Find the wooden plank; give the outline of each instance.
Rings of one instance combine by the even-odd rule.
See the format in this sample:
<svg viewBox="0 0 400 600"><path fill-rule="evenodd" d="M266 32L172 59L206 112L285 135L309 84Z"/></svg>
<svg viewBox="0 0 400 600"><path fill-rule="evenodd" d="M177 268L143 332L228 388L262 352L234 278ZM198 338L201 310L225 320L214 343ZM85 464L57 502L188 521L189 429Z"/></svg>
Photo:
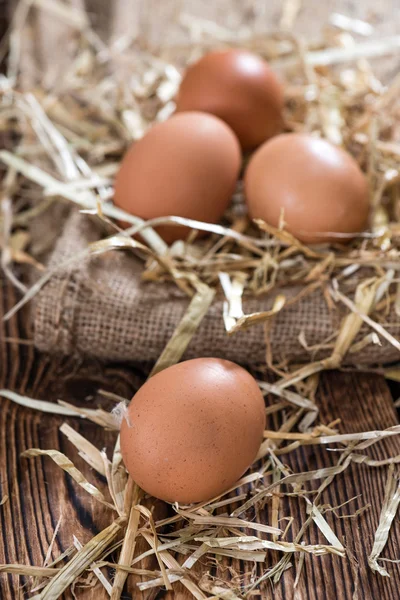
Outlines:
<svg viewBox="0 0 400 600"><path fill-rule="evenodd" d="M9 501L0 508L0 563L18 562L41 565L60 515L62 522L54 547L53 556L57 556L71 545L73 533L84 543L107 524L110 516L105 509L79 488L47 458L29 460L18 457L28 447L55 448L67 454L91 482L106 490L105 482L86 465L72 446L58 431L62 419L21 408L5 400L0 400L0 496L9 495ZM310 600L349 600L353 598L355 582L359 581L359 598L365 600L393 600L400 585L400 566L389 564L390 579L373 574L367 566L367 556L371 549L383 499L386 469L353 465L342 475L338 476L322 497L322 502L336 506L358 494L363 495L342 512L351 513L370 502L372 508L360 518L337 520L326 516L339 538L347 545L359 564L359 570L347 559L336 557L306 558L302 577L294 596L293 588L295 569L290 569L273 592L269 582L262 587L263 598ZM105 387L128 398L138 385L140 378L138 373L127 368L116 366L105 367L93 363L78 365L72 360L48 358L36 354L32 347L4 341L9 337L25 338L30 335L27 315L21 315L16 319L0 326L0 385L47 400L61 398L81 404L110 406L95 393L99 387ZM398 423L388 386L382 377L363 374L332 373L323 375L318 396L323 422L327 423L337 418L343 419L342 431L362 431L389 427ZM283 459L296 472L333 465L338 456L315 447L307 447ZM116 436L84 421L69 419L70 424L99 448L106 447L111 450ZM32 584L15 576L4 576L0 577L0 598L16 599L22 586ZM370 455L377 459L400 453L400 439L390 438L371 449ZM223 579L237 573L249 572L250 564L223 560L213 574ZM294 514L298 523L306 519L305 506L295 498L282 503L282 515ZM397 519L384 556L395 558L400 557L400 523ZM3 314L15 301L15 291L3 284L1 296ZM89 600L102 598L102 589L98 585L93 589L79 590L78 598ZM174 594L164 596L169 600L190 597L179 584L174 584ZM304 540L314 543L325 541L314 525ZM134 583L130 581L130 592L137 598L153 598L158 589L145 596L139 595ZM270 522L270 505L257 517L262 522ZM267 564L257 568L259 576L277 557L269 553ZM72 596L68 592L63 598L70 600ZM256 517L250 512L248 519Z"/></svg>
<svg viewBox="0 0 400 600"><path fill-rule="evenodd" d="M53 558L57 557L72 544L74 534L83 544L110 523L110 512L86 494L48 458L30 460L20 458L21 452L31 447L56 449L66 454L85 475L87 479L106 493L106 481L86 465L73 446L58 430L64 419L22 408L0 397L0 500L7 495L9 499L0 509L0 564L15 563L42 565L58 521L61 517L61 526L53 547ZM81 405L89 404L107 409L111 408L110 403L96 393L100 387L130 399L141 379L135 369L120 368L115 365L107 367L93 362L84 364L80 361L41 356L34 351L33 346L9 342L10 338L28 339L30 335L29 314L25 313L7 323L2 322L2 315L16 302L15 291L0 279L0 388L9 388L32 397L50 400L63 399ZM115 434L81 420L69 419L70 424L100 449L106 448L110 453L115 442ZM30 588L33 581L10 575L0 575L0 598L10 600L19 599L22 587ZM78 598L101 600L109 596L97 585L94 589L77 590ZM62 597L66 600L74 600L69 592ZM149 594L138 594L138 598L152 598Z"/></svg>
<svg viewBox="0 0 400 600"><path fill-rule="evenodd" d="M58 520L62 515L62 525L54 546L53 556L57 555L70 545L74 532L83 543L108 523L109 515L73 483L47 458L30 461L19 458L19 453L29 447L55 448L67 453L90 480L104 490L106 484L87 467L71 445L58 431L61 419L43 415L21 408L0 399L0 500L6 493L10 500L0 508L0 562L42 563ZM393 600L399 596L400 572L398 565L389 565L390 580L370 573L366 560L372 545L384 491L385 469L371 469L354 465L336 480L323 496L323 501L336 506L361 491L363 496L348 508L349 512L371 502L372 508L359 519L327 520L335 526L338 537L346 542L359 563L358 570L348 559L307 557L298 589L293 591L294 569L288 571L275 590L267 583L262 590L262 598L284 600L351 600L358 576L358 600ZM0 320L0 386L50 400L60 397L73 402L98 405L104 401L95 395L98 387L106 387L128 398L138 385L139 375L126 367L86 364L40 356L29 346L7 341L6 338L29 337L29 320L26 312L5 325ZM382 377L368 375L328 374L323 376L318 398L324 422L342 417L348 431L384 428L397 423L389 390ZM296 31L302 33L317 31L316 22L326 22L332 10L363 18L373 9L377 15L377 27L380 32L390 34L396 29L397 0L385 0L378 5L371 0L359 4L343 1L315 2L304 1ZM249 3L226 0L206 6L198 0L191 0L186 3L188 11L224 23L228 10L233 13L232 22L236 25L243 20L244 3L249 16L261 30L267 21L273 29L279 21L281 2L265 3L266 9L261 18L254 17ZM285 460L293 470L299 471L333 464L335 456L310 446ZM24 597L32 582L3 574L0 578L0 598L11 600ZM87 423L70 420L71 424L100 448L112 446L115 436ZM155 591L147 595L139 594L132 580L127 589L124 598L178 598L184 600L190 597L180 585L174 586L174 595ZM250 567L235 561L225 562L212 572L223 579L232 576L233 571L245 573ZM370 455L379 458L400 453L399 442L393 438L372 449ZM384 556L400 559L400 532L397 518ZM15 292L8 287L0 289L0 315L16 301ZM283 513L304 518L306 508L294 500L283 503ZM119 21L126 26L137 0L122 1L120 5ZM107 597L97 585L94 589L76 590L78 599L91 600ZM314 526L307 539L312 543L325 541ZM270 521L268 505L263 513L256 516L262 521ZM73 595L69 592L64 595L64 600L71 600ZM277 559L269 554L268 561Z"/></svg>
<svg viewBox="0 0 400 600"><path fill-rule="evenodd" d="M347 546L355 561L335 556L306 557L303 572L298 587L294 591L295 568L289 569L275 588L268 582L261 587L263 599L286 600L293 598L297 600L353 600L357 584L359 600L392 600L397 597L400 584L400 566L389 564L390 579L372 573L367 564L367 558L372 548L374 536L378 523L384 495L387 468L375 468L352 464L344 474L338 476L322 496L321 503L335 507L355 496L360 496L338 514L351 514L369 503L372 507L361 516L353 519L335 519L328 513L326 518L341 542ZM387 384L382 377L374 375L335 372L323 375L317 398L322 420L326 424L338 418L342 419L341 432L367 431L374 429L382 429L399 424ZM310 445L282 459L295 473L332 466L337 462L338 455ZM372 448L368 453L374 460L400 454L400 439L389 438ZM306 521L306 504L294 498L282 501L281 517L291 515L295 517L297 524ZM232 572L245 573L250 570L249 564L223 559L214 574L224 580L232 577ZM398 518L394 524L388 544L382 556L393 559L400 558L400 522ZM306 543L314 544L327 542L314 524L303 538ZM246 518L270 524L270 505L256 515L250 511ZM257 567L257 573L260 577L266 569L277 562L277 556L269 552L266 564ZM190 597L179 585L174 586L176 597L172 592L164 597L169 600L175 597L185 599ZM307 488L316 489L317 485Z"/></svg>
<svg viewBox="0 0 400 600"><path fill-rule="evenodd" d="M370 600L377 598L395 598L400 582L400 569L398 565L390 569L391 579L385 579L372 573L367 564L367 557L371 550L383 500L387 470L383 468L371 468L353 464L344 474L337 477L335 481L322 496L322 502L337 506L354 496L361 495L356 501L343 510L346 515L370 503L372 508L359 518L339 520L326 517L340 540L346 543L359 564L358 573L349 561L338 557L306 558L305 570L301 585L302 597L313 599L353 599L355 580L359 580L359 598ZM323 377L318 399L322 414L322 419L327 423L337 418L341 418L347 432L385 428L397 424L397 419L386 383L380 376L332 373ZM320 468L334 463L335 456L309 447L297 456L296 470ZM376 459L399 454L400 441L392 438L372 448L368 454ZM399 555L400 527L397 521L384 555L396 559ZM311 529L310 543L323 542L323 538L316 529ZM290 588L290 573L286 585Z"/></svg>

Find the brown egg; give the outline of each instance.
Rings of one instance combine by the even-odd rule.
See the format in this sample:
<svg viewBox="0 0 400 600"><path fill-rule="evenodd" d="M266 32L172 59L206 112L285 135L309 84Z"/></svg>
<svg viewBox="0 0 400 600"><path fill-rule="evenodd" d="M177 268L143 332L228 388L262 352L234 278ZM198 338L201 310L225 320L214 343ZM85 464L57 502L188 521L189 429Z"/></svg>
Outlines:
<svg viewBox="0 0 400 600"><path fill-rule="evenodd" d="M165 216L180 216L210 223L218 222L229 205L241 164L241 154L238 140L230 128L219 119L211 115L195 112L189 112L184 114L176 115L165 122L154 125L144 137L130 147L123 160L116 178L114 202L120 208L145 220ZM166 225L157 229L167 242L186 237L189 230L183 227Z"/></svg>
<svg viewBox="0 0 400 600"><path fill-rule="evenodd" d="M302 241L310 243L345 241L362 231L368 226L369 212L369 198L367 180L352 156L343 150L322 139L306 134L281 134L258 149L249 162L245 176L245 193L251 218L260 218L277 228L282 212L286 229Z"/></svg>
<svg viewBox="0 0 400 600"><path fill-rule="evenodd" d="M246 50L236 49L209 53L187 69L182 81L177 99L177 112L197 110L214 114L224 120L234 131L244 149L252 149L282 131L283 123L282 113L284 101L282 88L276 76L265 61L257 55Z"/></svg>
<svg viewBox="0 0 400 600"><path fill-rule="evenodd" d="M244 369L229 361L212 358L199 358L180 363L164 370L147 381L134 396L128 408L128 421L124 420L121 429L121 448L125 466L134 480L147 492L166 501L185 503L198 502L210 499L221 494L236 482L254 461L261 443L265 426L265 409L263 397L254 378Z"/></svg>

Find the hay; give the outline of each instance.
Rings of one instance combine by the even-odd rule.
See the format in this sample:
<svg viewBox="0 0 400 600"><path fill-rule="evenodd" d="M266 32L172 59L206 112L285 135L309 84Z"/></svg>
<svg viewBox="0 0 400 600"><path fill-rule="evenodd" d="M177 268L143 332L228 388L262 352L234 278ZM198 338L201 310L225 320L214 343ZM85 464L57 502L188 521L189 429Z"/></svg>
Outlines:
<svg viewBox="0 0 400 600"><path fill-rule="evenodd" d="M300 579L305 555L347 555L346 542L339 539L323 515L329 511L337 518L362 518L366 506L351 515L341 513L342 508L320 504L322 495L335 478L355 462L361 468L388 467L388 482L382 515L369 560L371 568L386 576L387 572L378 564L399 503L398 480L394 473L398 455L375 461L362 451L388 437L399 435L400 427L354 434L338 433L334 424L321 425L314 397L320 371L341 366L346 355L386 341L397 353L400 345L390 329L392 315L399 315L400 285L398 274L400 251L399 157L400 147L396 125L399 77L386 87L376 77L366 59L391 54L400 46L400 36L370 41L371 25L333 14L334 30L319 48L309 49L291 33L300 5L299 1L285 1L281 21L283 30L272 35L252 35L246 28L234 32L188 15L180 15L181 24L189 31L189 42L176 47L153 47L118 39L110 49L100 42L83 11L59 2L40 0L35 6L54 15L80 39L78 49L61 85L36 87L29 94L21 89L22 66L21 43L31 3L20 2L9 37L10 51L6 76L0 76L1 109L0 130L6 139L0 157L5 173L0 214L2 265L6 277L25 295L8 314L9 319L51 281L60 265L42 273L42 248L53 244L55 233L46 230L55 223L52 211L71 202L102 228L102 238L68 259L67 268L85 259L118 251L129 252L143 263L143 278L160 286L173 285L191 300L152 373L179 361L209 308L217 288L223 293L223 316L226 332L232 335L263 322L267 327L276 316L318 288L329 307L341 302L348 311L331 336L319 345L328 349L327 356L294 370L274 360L267 334L267 364L277 376L275 383L259 382L261 390L279 398L266 412L280 416L281 428L267 431L253 470L225 494L198 505L173 507L175 515L159 521L144 504L144 496L124 470L118 440L111 458L67 424L60 430L74 444L83 460L108 480L104 492L92 485L64 454L51 450L31 449L24 453L25 457L49 456L90 495L110 509L110 525L82 547L77 537L69 550L52 563L40 566L0 565L0 572L21 574L42 582L33 586L39 600L55 599L71 585L80 585L88 574L101 582L113 600L120 598L127 576L140 575L139 590L162 586L169 589L179 580L195 598L217 597L231 599L249 597L267 578L276 583L297 555L296 586ZM211 225L173 217L145 222L112 206L112 179L129 140L140 138L152 122L163 120L171 113L182 65L211 47L238 45L255 50L285 71L287 80L286 119L288 129L313 131L349 148L369 177L374 216L372 228L349 245L338 244L309 248L286 232L259 221L251 224L243 213L241 189L221 225ZM119 425L113 413L32 399L3 389L0 395L23 406L47 413L89 419L101 427L118 431ZM340 453L336 466L300 473L291 473L279 458L311 443ZM228 556L254 564L264 561L271 550L282 557L259 577L253 572L245 584L239 575L224 583L210 576L214 557ZM198 243L195 234L169 249L152 227L167 221L210 232L208 240ZM295 517L283 514L282 496L297 496L304 517L292 542L286 540ZM245 314L244 297L257 298L264 292L277 293L271 309ZM118 43L133 60L135 78L129 89L122 77L110 73L126 67ZM266 525L245 517L250 508L262 510L266 503L271 505L271 525ZM15 264L22 264L36 274L36 283L30 288L16 276ZM314 522L326 540L326 544L304 544L304 535ZM150 570L134 567L148 556L155 556L158 565ZM300 292L291 298L279 289L287 283L300 285ZM112 583L101 570L105 565L117 571ZM399 368L386 369L386 377L399 380ZM138 539L144 540L149 548L137 556ZM122 219L133 226L122 233L117 223ZM140 231L145 242L138 242L128 235ZM38 245L37 227L48 241ZM367 37L360 43L350 36L356 33ZM116 561L105 560L114 551L118 553ZM247 485L247 492L236 495L235 490ZM300 341L305 349L308 341L303 334ZM0 507L9 500L3 496Z"/></svg>

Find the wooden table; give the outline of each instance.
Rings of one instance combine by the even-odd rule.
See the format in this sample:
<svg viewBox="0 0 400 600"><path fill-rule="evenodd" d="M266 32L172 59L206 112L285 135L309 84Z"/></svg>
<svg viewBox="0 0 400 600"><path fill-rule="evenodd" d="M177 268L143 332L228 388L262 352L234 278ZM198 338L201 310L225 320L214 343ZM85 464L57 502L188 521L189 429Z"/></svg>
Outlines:
<svg viewBox="0 0 400 600"><path fill-rule="evenodd" d="M29 460L20 458L20 452L32 447L57 449L67 454L90 481L102 488L106 485L86 464L58 429L64 419L22 408L1 398L0 425L0 499L6 495L10 498L0 509L0 563L42 564L58 521L63 519L53 547L53 558L70 546L74 534L83 544L108 524L109 514L85 493L48 458ZM276 589L272 590L270 584L262 589L262 598L309 600L352 600L357 581L359 600L396 600L400 586L400 565L389 564L390 579L372 573L367 564L367 556L371 550L384 494L386 469L354 466L337 477L322 498L322 502L337 506L354 496L361 494L344 512L348 514L368 504L372 507L360 518L329 521L337 535L350 549L355 561L333 557L307 557L299 586L293 592L294 568L287 571ZM8 323L0 325L0 388L6 387L35 398L54 400L61 398L80 405L108 407L96 391L102 387L129 398L140 383L140 373L122 365L103 366L90 361L84 364L68 359L56 359L39 355L32 346L10 341L14 338L29 339L29 316L25 313ZM318 398L322 421L326 423L340 417L346 425L346 432L386 428L398 423L391 393L385 379L380 375L329 373L322 377ZM298 453L288 462L295 472L332 465L332 459L328 452L310 447ZM111 449L116 435L84 421L68 419L69 423L99 448ZM23 598L24 581L17 576L0 574L0 598L10 600ZM390 438L375 446L371 454L376 459L400 454L400 438ZM397 517L383 556L400 558L400 521ZM17 300L12 288L3 282L0 291L0 318ZM97 586L93 589L77 590L78 598L84 600L106 598L103 588ZM179 584L174 586L175 595L158 593L157 598L189 598ZM294 498L286 508L297 517L305 508ZM131 586L123 598L155 598L152 594L141 594ZM317 528L310 528L310 543L325 543ZM231 565L237 572L244 572L250 566L233 561ZM62 598L72 600L72 594L66 593Z"/></svg>
<svg viewBox="0 0 400 600"><path fill-rule="evenodd" d="M73 533L83 544L108 523L109 515L47 458L29 460L20 458L20 453L30 447L51 448L65 452L93 483L101 488L106 484L91 471L70 443L58 432L63 419L19 407L7 400L0 399L0 500L7 495L9 500L0 507L0 563L42 564L59 519L62 523L53 546L53 558L71 545ZM391 578L384 578L371 572L367 564L367 557L371 549L384 494L386 469L352 466L343 475L339 475L323 497L323 501L335 506L362 492L346 512L353 512L370 502L371 508L361 518L334 520L336 534L350 548L352 559L307 557L300 583L294 591L294 569L288 570L274 591L269 584L262 588L262 599L297 600L396 600L400 595L400 565L387 563ZM29 312L20 313L8 323L2 323L1 316L18 300L15 291L0 278L0 388L8 388L29 396L49 400L63 399L81 405L107 407L107 403L97 392L100 387L129 398L142 380L141 371L122 365L101 365L95 362L81 362L68 359L56 359L38 354L31 343ZM340 373L323 374L317 398L325 424L340 417L346 425L346 432L386 428L399 423L387 381L379 375ZM363 17L372 9L378 13L378 24L386 34L396 28L396 0L385 0L377 7L375 2L314 2L305 2L299 27L309 31L316 18L323 21L333 9ZM333 460L329 454L309 446L288 461L293 470L299 471L331 465ZM69 423L98 447L112 448L116 436L87 422L69 419ZM14 575L0 575L0 598L6 600L25 598L31 582ZM189 597L179 584L174 587L175 595L157 590L142 594L130 583L122 598L175 598L184 600ZM400 454L400 439L391 438L373 447L371 454L375 459ZM400 520L397 516L383 556L400 559ZM76 589L78 600L92 600L106 597L101 586L91 589ZM224 0L206 9L206 16L221 15L230 4L237 11L239 3ZM266 10L266 16L275 24L279 18L279 3L271 2ZM311 528L309 542L325 542L316 528ZM249 566L232 561L229 566L242 573ZM290 500L290 512L300 511L298 500ZM199 0L187 3L194 9L202 4ZM62 598L72 600L72 594L68 591ZM392 393L397 397L400 391L393 386Z"/></svg>

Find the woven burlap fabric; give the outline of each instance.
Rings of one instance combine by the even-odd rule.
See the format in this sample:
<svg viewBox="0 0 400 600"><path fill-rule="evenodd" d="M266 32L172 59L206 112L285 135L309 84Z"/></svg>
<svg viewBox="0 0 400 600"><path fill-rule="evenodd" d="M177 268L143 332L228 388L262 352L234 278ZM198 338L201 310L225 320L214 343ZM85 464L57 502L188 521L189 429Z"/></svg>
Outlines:
<svg viewBox="0 0 400 600"><path fill-rule="evenodd" d="M156 361L186 309L188 301L173 285L145 283L140 278L142 265L134 257L122 252L113 252L58 270L35 300L35 343L42 350L58 353L87 355L108 360ZM248 24L253 32L278 28L282 7L280 0L265 3L261 16L246 8L247 4L225 0L214 3L206 3L196 0L119 0L111 3L104 0L71 0L67 3L79 9L84 7L94 29L107 46L120 37L129 36L156 40L157 44L179 43L186 31L175 23L177 4L189 14L235 29L240 25ZM81 42L78 32L82 24L68 22L52 3L37 4L30 11L21 39L20 81L21 89L30 90L38 86L60 92L64 84L64 78ZM288 360L303 362L330 354L329 348L316 353L306 351L298 339L301 333L309 348L325 343L337 328L346 312L341 304L332 312L328 307L320 290L291 307L285 308L269 325L269 337L275 361ZM226 357L244 364L256 364L265 362L266 344L264 326L257 326L229 337L225 332L222 317L222 300L216 300L191 342L185 358L208 355ZM329 1L304 3L296 23L296 34L310 39L316 37L334 10L364 19L367 3L353 3L352 7L344 0ZM51 258L50 268L60 264L100 237L100 232L88 218L74 214L68 221ZM384 339L381 348L370 344L360 352L346 356L346 364L366 364L383 363L398 359L397 352ZM271 297L244 300L245 313L270 309L277 291ZM125 67L129 76L135 63L126 58L109 67L114 76L125 77ZM399 318L393 313L384 317L387 328L395 337L400 337ZM395 33L395 20L385 19L375 25L382 36ZM51 213L41 216L40 227L47 227L57 233L55 216ZM395 0L382 0L386 13L394 12ZM387 64L387 60L379 58L379 71L392 73ZM288 298L301 291L297 286L282 290ZM39 225L35 224L34 243L41 244ZM356 339L360 340L370 331L366 326ZM16 0L10 0L10 5L15 8Z"/></svg>
<svg viewBox="0 0 400 600"><path fill-rule="evenodd" d="M87 216L74 212L70 217L51 259L50 269L61 265L38 296L35 313L35 344L42 350L54 353L77 354L110 360L154 362L159 356L185 312L189 301L173 283L161 283L145 282L141 280L142 263L129 252L115 251L62 267L63 263L83 250L92 242L101 237L101 229ZM286 308L269 322L268 330L274 361L304 362L329 355L331 351L328 346L318 352L306 350L299 340L300 333L309 347L326 343L338 327L347 310L338 304L333 310L329 308L320 289L294 305ZM265 363L266 353L266 333L263 325L257 325L245 331L229 336L225 332L223 320L223 299L216 298L189 345L184 358L207 356L223 357L242 364L253 365ZM348 365L385 363L398 359L398 352L382 339L382 347L370 344L361 351L347 356L345 361ZM297 285L276 290L268 296L244 299L244 311L248 313L270 309L277 293L283 292L289 299L303 289ZM386 315L385 325L395 337L400 337L400 323L396 315ZM357 339L361 339L371 331L366 325Z"/></svg>
<svg viewBox="0 0 400 600"><path fill-rule="evenodd" d="M29 90L38 84L46 89L62 90L65 76L74 60L81 41L78 32L85 27L86 18L104 45L109 46L119 39L136 39L160 46L174 45L188 42L188 29L177 21L178 12L234 31L245 25L253 34L264 35L266 31L276 31L280 25L284 3L280 0L271 0L264 2L233 0L218 0L214 3L200 0L102 0L66 0L65 4L76 9L74 19L66 18L59 6L62 2L54 3L53 8L51 1L29 3L31 7L20 41L20 84L22 89ZM308 0L300 3L301 9L295 21L295 34L311 43L319 40L323 29L327 26L334 12L358 19L367 19L373 15L375 32L383 37L397 34L397 20L386 15L397 15L398 0L382 0L378 5L372 0L361 2L350 2L346 0ZM398 60L396 56L380 57L372 63L382 77L393 77ZM125 78L130 76L132 67L135 63L134 56L130 60L125 50L125 61L117 60L110 67L114 76ZM27 6L28 3L17 0L8 0L9 14L14 14L18 4Z"/></svg>

